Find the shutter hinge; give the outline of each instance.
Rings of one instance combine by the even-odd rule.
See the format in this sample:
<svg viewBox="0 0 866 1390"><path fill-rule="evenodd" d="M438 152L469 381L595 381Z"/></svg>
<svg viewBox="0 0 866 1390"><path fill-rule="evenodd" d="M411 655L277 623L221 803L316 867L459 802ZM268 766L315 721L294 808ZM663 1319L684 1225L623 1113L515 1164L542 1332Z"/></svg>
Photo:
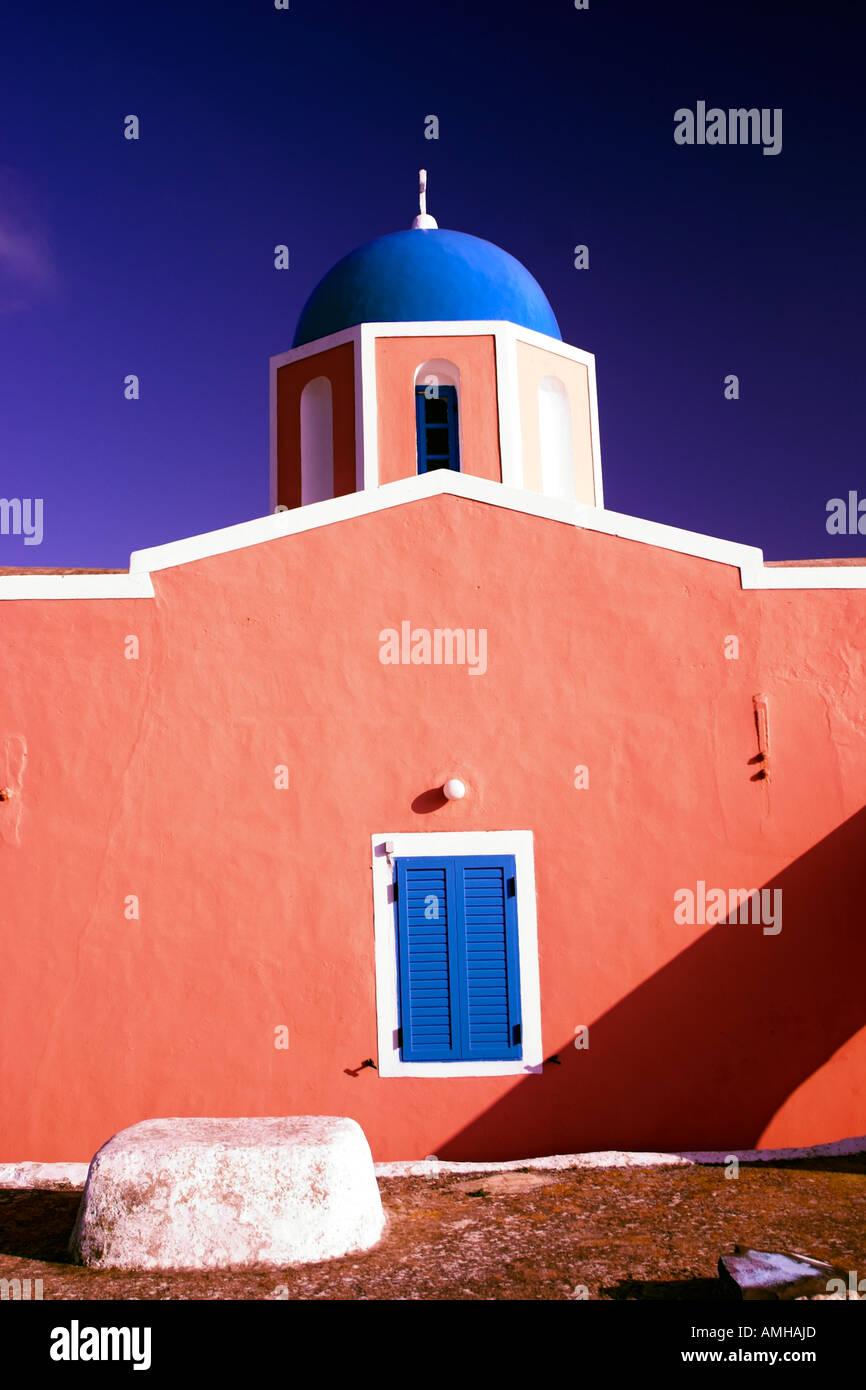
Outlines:
<svg viewBox="0 0 866 1390"><path fill-rule="evenodd" d="M522 1026L520 1023L513 1025L513 1044L518 1045L522 1043Z"/></svg>
<svg viewBox="0 0 866 1390"><path fill-rule="evenodd" d="M507 881L507 897L513 897L516 895L516 881L514 876L510 876Z"/></svg>
<svg viewBox="0 0 866 1390"><path fill-rule="evenodd" d="M402 1049L403 1045L403 1028L401 1027L396 1030L396 1045L398 1049Z"/></svg>

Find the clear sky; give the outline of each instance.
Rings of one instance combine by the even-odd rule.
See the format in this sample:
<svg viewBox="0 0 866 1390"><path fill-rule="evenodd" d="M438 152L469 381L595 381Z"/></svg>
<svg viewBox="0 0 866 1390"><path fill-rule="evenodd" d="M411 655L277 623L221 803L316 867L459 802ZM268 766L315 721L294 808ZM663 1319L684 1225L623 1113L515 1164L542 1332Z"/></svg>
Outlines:
<svg viewBox="0 0 866 1390"><path fill-rule="evenodd" d="M289 348L302 303L323 273L354 245L411 224L420 165L429 169L429 208L441 225L491 239L525 262L549 296L566 341L596 354L606 505L617 510L764 547L768 559L866 555L866 536L827 534L827 500L866 488L864 457L864 20L855 0L734 0L730 2L594 0L580 12L571 0L453 0L411 5L404 0L292 0L286 12L267 0L19 4L4 8L0 57L0 497L44 498L44 540L39 547L0 534L0 565L126 566L130 551L262 515L268 510L268 356ZM675 144L674 111L698 105L782 109L782 152L764 156L761 146ZM274 270L275 244L290 246L291 270ZM140 376L141 400L124 400L126 374ZM140 140L124 139L126 115L140 117ZM589 246L589 269L573 268L575 244ZM439 141L424 139L426 115L439 116ZM727 375L739 376L739 400L724 399Z"/></svg>

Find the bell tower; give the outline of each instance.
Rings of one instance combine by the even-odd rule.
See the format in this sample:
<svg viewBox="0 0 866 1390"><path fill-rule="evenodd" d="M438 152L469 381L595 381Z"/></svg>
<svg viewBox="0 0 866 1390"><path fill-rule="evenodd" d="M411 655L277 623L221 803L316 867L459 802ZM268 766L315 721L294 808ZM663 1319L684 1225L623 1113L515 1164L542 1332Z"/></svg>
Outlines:
<svg viewBox="0 0 866 1390"><path fill-rule="evenodd" d="M603 506L594 356L563 343L554 313L540 286L522 264L499 247L471 235L442 229L426 209L427 175L419 171L419 210L409 230L388 234L359 247L336 264L316 286L301 313L292 348L271 360L271 507L295 508L444 468L466 473L561 500Z"/></svg>

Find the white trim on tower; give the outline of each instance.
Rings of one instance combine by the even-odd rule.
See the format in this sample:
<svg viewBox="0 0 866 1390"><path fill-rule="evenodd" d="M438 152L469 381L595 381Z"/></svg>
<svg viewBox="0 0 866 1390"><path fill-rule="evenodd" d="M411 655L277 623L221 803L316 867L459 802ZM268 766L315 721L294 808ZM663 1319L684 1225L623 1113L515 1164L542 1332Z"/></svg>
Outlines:
<svg viewBox="0 0 866 1390"><path fill-rule="evenodd" d="M362 325L360 330L361 352L361 379L358 386L362 399L363 441L364 464L363 473L363 486L367 489L376 489L379 484L378 455L378 410L377 406L375 336L370 325Z"/></svg>
<svg viewBox="0 0 866 1390"><path fill-rule="evenodd" d="M503 331L501 326L496 330L495 339L499 431L500 454L503 485L521 489L525 483L522 444L516 335Z"/></svg>

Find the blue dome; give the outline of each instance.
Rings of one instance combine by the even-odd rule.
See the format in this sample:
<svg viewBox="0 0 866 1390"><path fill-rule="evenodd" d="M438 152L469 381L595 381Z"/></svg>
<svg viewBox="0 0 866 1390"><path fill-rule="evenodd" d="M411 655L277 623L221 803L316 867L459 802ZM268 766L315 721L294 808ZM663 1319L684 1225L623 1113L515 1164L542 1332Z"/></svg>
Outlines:
<svg viewBox="0 0 866 1390"><path fill-rule="evenodd" d="M301 314L293 343L296 347L361 323L463 320L505 320L561 339L556 318L540 286L520 262L496 245L474 236L445 229L410 229L396 232L364 244L339 261L322 279L309 298Z"/></svg>

